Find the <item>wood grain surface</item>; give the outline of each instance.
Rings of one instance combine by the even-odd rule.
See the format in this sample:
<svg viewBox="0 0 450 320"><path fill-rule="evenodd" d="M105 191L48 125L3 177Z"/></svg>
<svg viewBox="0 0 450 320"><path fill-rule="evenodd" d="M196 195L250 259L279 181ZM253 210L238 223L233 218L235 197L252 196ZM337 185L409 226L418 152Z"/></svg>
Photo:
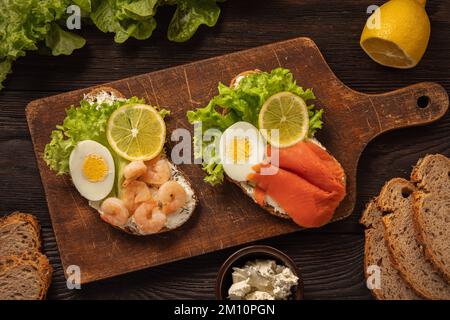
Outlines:
<svg viewBox="0 0 450 320"><path fill-rule="evenodd" d="M179 128L189 129L193 136L193 128L186 119L186 111L203 106L217 93L218 82L228 83L238 74L246 70L256 69L269 71L277 67L290 69L301 86L313 89L318 99L314 102L317 108L324 109L324 127L316 137L342 165L346 174L347 195L337 209L332 220L337 222L351 214L356 200L356 170L361 152L371 139L386 131L405 127L431 123L442 117L448 109L448 95L440 85L433 83L422 83L385 94L362 94L348 88L332 73L314 42L308 38L296 38L189 64L112 82L104 85L117 89L126 96L144 97L149 104L169 109L172 113L166 122L169 137L172 131ZM80 267L82 284L161 264L191 257L242 244L300 230L294 223L270 216L244 195L233 185L226 183L220 186L212 187L203 181L204 175L198 165L185 165L181 167L192 182L200 203L191 220L178 230L162 235L147 237L136 237L125 234L105 224L74 188L68 176L57 176L48 168L43 160L44 149L50 138L51 131L64 120L66 107L75 104L94 88L87 88L33 101L26 108L27 118L62 262L63 268L73 265ZM418 107L418 99L425 99L429 102L422 107Z"/></svg>
<svg viewBox="0 0 450 320"><path fill-rule="evenodd" d="M112 37L87 27L81 31L88 40L88 46L69 57L44 57L31 54L14 65L13 73L5 83L7 87L0 95L0 213L4 214L16 210L31 212L38 216L43 226L44 248L56 270L48 297L53 299L76 298L183 298L192 299L213 298L215 275L220 265L236 248L229 249L83 286L81 291L67 289L24 114L25 106L32 100L58 93L74 90L236 51L300 36L312 37L320 48L331 68L344 83L353 89L367 93L379 93L426 81L437 82L450 91L450 5L449 1L429 2L427 8L432 24L432 33L429 47L422 62L413 70L395 70L382 67L372 62L358 46L360 32L367 16L365 12L368 5L382 3L357 0L326 1L312 0L297 1L293 0L263 1L243 1L229 1L223 4L223 14L217 27L213 29L204 28L187 44L176 44L166 41L163 29L170 19L170 10L161 10L160 28L149 41L131 41L124 45L112 44ZM363 276L363 233L358 221L364 203L377 194L384 181L395 176L408 177L411 167L424 154L439 152L450 156L450 119L448 112L441 120L431 125L400 130L382 135L369 144L361 156L357 174L357 202L353 214L348 218L318 230L304 231L258 242L277 247L291 256L302 270L305 282L305 299L366 299L372 297L365 287Z"/></svg>

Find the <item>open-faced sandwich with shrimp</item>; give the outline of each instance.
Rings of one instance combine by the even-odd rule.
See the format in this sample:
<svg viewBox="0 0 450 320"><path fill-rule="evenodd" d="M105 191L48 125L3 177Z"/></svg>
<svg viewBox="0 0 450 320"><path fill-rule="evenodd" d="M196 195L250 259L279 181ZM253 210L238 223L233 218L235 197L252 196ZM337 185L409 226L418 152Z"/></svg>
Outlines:
<svg viewBox="0 0 450 320"><path fill-rule="evenodd" d="M88 200L90 206L98 211L102 220L126 232L137 235L148 235L172 230L182 225L191 217L197 202L194 192L188 180L176 166L169 161L164 152L166 129L164 118L169 112L164 109L158 109L146 104L144 100L134 97L127 99L117 90L102 86L85 95L79 106L73 106L66 110L67 115L63 123L52 132L51 141L45 147L44 158L48 166L58 174L69 174L74 186L84 198Z"/></svg>
<svg viewBox="0 0 450 320"><path fill-rule="evenodd" d="M315 132L322 127L322 118L323 110L318 110L307 101L316 99L311 89L305 90L297 85L290 70L278 68L268 72L257 70L243 72L234 78L229 87L220 83L218 88L219 94L212 99L206 107L188 112L187 116L190 123L196 123L202 134L200 138L196 136L193 142L197 157L201 156L203 160L203 168L207 175L205 180L213 185L221 183L225 177L240 187L242 191L270 213L283 218L291 219L300 226L309 228L322 226L331 220L336 209L346 194L345 174L341 165L314 137ZM215 134L209 129L218 129L222 134Z"/></svg>

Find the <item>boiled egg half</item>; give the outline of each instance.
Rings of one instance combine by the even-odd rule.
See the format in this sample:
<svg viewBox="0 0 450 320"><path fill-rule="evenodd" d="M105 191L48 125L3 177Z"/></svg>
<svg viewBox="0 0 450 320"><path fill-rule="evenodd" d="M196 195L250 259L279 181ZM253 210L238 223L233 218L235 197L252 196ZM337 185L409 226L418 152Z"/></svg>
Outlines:
<svg viewBox="0 0 450 320"><path fill-rule="evenodd" d="M104 199L111 191L114 184L115 170L113 158L109 150L105 146L95 141L89 140L85 140L78 143L70 155L69 164L71 178L76 188L83 197L92 201L98 201Z"/></svg>
<svg viewBox="0 0 450 320"><path fill-rule="evenodd" d="M246 122L240 121L227 128L223 133L220 140L220 157L225 173L232 179L236 181L246 181L249 174L254 173L252 167L263 162L265 158L266 150L266 144L264 139L258 129L250 123Z"/></svg>

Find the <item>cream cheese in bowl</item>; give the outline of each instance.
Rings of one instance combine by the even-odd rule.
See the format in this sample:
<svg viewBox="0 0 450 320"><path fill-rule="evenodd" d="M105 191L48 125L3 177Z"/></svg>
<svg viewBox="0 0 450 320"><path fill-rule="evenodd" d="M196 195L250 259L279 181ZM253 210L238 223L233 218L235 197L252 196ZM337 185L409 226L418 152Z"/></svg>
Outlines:
<svg viewBox="0 0 450 320"><path fill-rule="evenodd" d="M287 300L292 294L292 288L298 284L299 277L295 276L291 269L283 265L277 264L275 260L265 260L257 259L252 261L248 261L243 267L234 267L232 275L232 284L228 291L228 297L232 300Z"/></svg>
<svg viewBox="0 0 450 320"><path fill-rule="evenodd" d="M299 300L303 299L303 283L300 271L295 262L282 252L272 247L261 245L254 245L237 251L227 259L219 270L216 282L216 297L221 300L229 299L230 300Z"/></svg>

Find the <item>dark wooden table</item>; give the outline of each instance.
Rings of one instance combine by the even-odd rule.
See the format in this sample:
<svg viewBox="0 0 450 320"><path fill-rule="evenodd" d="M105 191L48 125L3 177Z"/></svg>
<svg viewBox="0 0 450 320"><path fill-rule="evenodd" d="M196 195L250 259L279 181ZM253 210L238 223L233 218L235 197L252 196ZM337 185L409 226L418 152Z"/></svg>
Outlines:
<svg viewBox="0 0 450 320"><path fill-rule="evenodd" d="M76 298L81 299L203 299L214 298L214 286L216 273L225 259L238 248L233 248L83 286L81 290L67 289L31 143L24 112L27 103L35 99L169 67L299 36L310 36L318 45L331 67L342 81L353 89L369 93L383 92L423 81L439 81L450 93L450 0L429 1L427 8L432 24L432 33L429 47L422 62L413 70L397 70L385 68L371 61L359 47L359 37L366 18L366 7L383 1L341 0L279 0L275 1L245 0L230 0L222 5L223 13L217 26L213 29L202 28L190 42L183 44L170 43L165 37L165 28L169 22L171 10L166 8L158 13L159 28L150 40L144 41L131 40L124 45L113 44L112 37L87 26L81 31L88 41L87 46L68 57L48 57L30 54L16 63L0 96L0 215L19 210L37 215L42 225L44 249L55 269L52 285L48 297L52 299ZM305 299L370 299L371 295L365 284L363 273L364 240L363 229L358 222L365 203L378 193L384 182L393 177L408 177L411 168L420 157L428 153L442 153L450 157L450 114L432 125L396 131L383 135L371 143L363 153L358 170L358 201L354 213L345 220L317 230L306 231L258 242L279 248L291 256L302 270L305 284Z"/></svg>

